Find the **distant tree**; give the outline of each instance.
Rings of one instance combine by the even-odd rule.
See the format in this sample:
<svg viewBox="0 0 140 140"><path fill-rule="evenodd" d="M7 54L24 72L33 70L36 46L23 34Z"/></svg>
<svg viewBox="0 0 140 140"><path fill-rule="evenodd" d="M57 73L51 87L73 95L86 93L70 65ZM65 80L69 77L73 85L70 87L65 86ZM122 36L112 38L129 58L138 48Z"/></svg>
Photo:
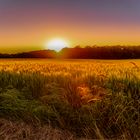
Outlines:
<svg viewBox="0 0 140 140"><path fill-rule="evenodd" d="M121 45L113 46L106 46L98 47L100 46L95 46L89 47L91 46L86 46L83 48L82 49L79 45L73 48L64 48L58 53L54 52L56 51L48 50L44 50L28 52L13 54L0 54L0 58L65 58L82 59L140 59L140 46L119 46Z"/></svg>

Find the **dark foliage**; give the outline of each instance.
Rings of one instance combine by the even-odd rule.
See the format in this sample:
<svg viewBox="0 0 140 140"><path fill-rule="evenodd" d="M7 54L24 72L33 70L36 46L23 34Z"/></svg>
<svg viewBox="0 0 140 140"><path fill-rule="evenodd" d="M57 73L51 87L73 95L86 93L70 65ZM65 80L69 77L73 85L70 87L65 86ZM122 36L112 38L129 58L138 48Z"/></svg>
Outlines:
<svg viewBox="0 0 140 140"><path fill-rule="evenodd" d="M65 48L61 50L60 55L61 53L60 57L63 58L70 58L81 59L79 58L86 59L136 59L140 58L140 46L129 47L121 46L114 46L110 47L106 46L100 47L92 46L94 47L88 47L88 46L84 48L81 48L77 46L78 47L72 48Z"/></svg>
<svg viewBox="0 0 140 140"><path fill-rule="evenodd" d="M56 53L55 51L51 50L44 50L28 52L21 53L15 54L0 54L0 58L54 58L77 59L139 59L140 57L140 46L104 46L101 47L95 46L92 47L88 46L84 48L79 47L81 46L77 46L74 48L63 48L60 52Z"/></svg>
<svg viewBox="0 0 140 140"><path fill-rule="evenodd" d="M36 51L26 52L14 54L0 54L0 58L55 58L56 56L56 52L52 50L39 50L41 51Z"/></svg>

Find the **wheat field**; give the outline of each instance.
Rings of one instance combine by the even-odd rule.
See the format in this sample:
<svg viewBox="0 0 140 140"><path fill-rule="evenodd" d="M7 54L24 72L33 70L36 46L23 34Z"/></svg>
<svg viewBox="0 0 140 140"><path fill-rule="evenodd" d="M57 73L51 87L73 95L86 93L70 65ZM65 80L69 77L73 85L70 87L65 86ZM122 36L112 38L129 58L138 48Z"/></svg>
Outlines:
<svg viewBox="0 0 140 140"><path fill-rule="evenodd" d="M140 101L140 60L69 60L23 59L0 59L0 118L15 122L21 121L25 123L29 123L30 125L39 124L44 128L46 126L50 126L63 132L63 130L67 131L72 134L72 139L84 138L87 139L140 139L140 128L139 119L140 107L139 109ZM0 125L0 138L4 139L9 133L3 134L4 131ZM29 135L22 136L22 133L19 138L22 139L26 136L26 139L31 139ZM56 139L61 139L56 136ZM13 138L16 138L15 134ZM47 139L47 136L43 139Z"/></svg>

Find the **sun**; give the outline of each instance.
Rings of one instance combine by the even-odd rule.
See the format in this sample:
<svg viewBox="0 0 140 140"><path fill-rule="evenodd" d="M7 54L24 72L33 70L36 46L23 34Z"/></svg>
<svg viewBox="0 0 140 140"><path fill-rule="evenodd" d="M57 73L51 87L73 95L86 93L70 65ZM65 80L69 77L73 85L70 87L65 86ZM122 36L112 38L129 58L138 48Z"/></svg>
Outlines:
<svg viewBox="0 0 140 140"><path fill-rule="evenodd" d="M69 46L68 42L62 39L56 38L58 39L53 39L47 42L45 46L47 49L53 50L57 51L57 52L66 47L70 47Z"/></svg>

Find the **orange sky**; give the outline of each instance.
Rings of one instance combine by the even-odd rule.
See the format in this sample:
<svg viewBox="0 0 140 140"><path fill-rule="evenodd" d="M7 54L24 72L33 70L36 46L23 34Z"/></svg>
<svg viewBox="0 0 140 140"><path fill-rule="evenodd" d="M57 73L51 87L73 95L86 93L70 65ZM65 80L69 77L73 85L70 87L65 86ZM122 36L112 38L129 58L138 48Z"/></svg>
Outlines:
<svg viewBox="0 0 140 140"><path fill-rule="evenodd" d="M91 31L91 27L87 27L83 28L79 27L72 27L68 29L66 28L68 27L55 27L55 25L51 25L53 26L49 28L42 27L38 28L39 27L29 27L31 28L25 30L20 29L15 32L14 33L9 31L8 33L3 31L4 32L0 34L0 43L1 47L0 50L6 51L7 52L9 50L14 52L17 51L25 51L37 49L45 49L45 43L50 40L57 37L58 38L67 39L70 44L70 46L74 46L79 45L83 46L90 45L135 45L139 45L140 32L138 28L132 29L131 30L127 27L122 29L119 26L114 29L111 27L106 28L98 26L92 27L92 33Z"/></svg>
<svg viewBox="0 0 140 140"><path fill-rule="evenodd" d="M71 47L78 45L84 46L89 45L140 45L140 20L139 16L140 10L139 8L140 4L137 0L132 1L130 0L123 0L123 2L119 0L114 3L110 0L106 0L106 2L100 2L96 0L90 1L81 0L81 2L75 1L74 0L67 2L63 0L58 1L54 0L53 1L49 0L46 2L42 1L44 0L36 1L31 0L30 2L26 0L22 1L22 2L15 0L12 2L8 1L10 0L0 1L0 52L8 52L10 53L15 52L35 50L46 49L46 42L54 38L60 38L65 39L69 42Z"/></svg>

